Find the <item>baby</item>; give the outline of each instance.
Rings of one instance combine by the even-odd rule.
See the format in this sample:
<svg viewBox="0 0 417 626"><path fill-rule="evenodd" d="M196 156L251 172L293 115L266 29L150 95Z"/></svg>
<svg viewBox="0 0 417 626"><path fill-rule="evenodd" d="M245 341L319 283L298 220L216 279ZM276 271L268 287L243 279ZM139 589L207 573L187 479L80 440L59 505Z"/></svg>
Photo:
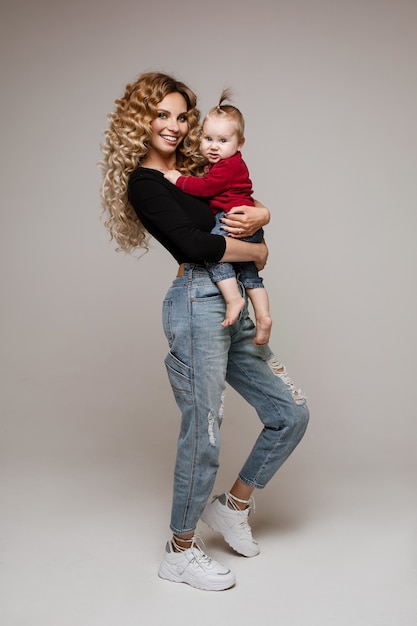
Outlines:
<svg viewBox="0 0 417 626"><path fill-rule="evenodd" d="M200 148L202 154L208 161L204 177L183 176L176 170L171 170L164 174L167 179L187 193L197 196L209 198L209 205L216 218L216 225L211 232L225 236L229 234L223 228L222 219L232 207L243 205L254 205L252 194L252 183L249 176L249 172L240 151L244 143L244 117L237 108L224 102L230 99L230 91L224 89L218 105L210 110L203 121ZM226 311L223 326L231 325L236 321L245 304L245 300L238 289L237 276L244 287L254 309L256 321L256 333L254 344L263 345L269 343L272 321L269 309L269 298L255 264L251 262L235 263L221 263L205 263L213 281L217 284L226 304ZM257 243L263 240L263 230L259 229L253 236L242 239Z"/></svg>

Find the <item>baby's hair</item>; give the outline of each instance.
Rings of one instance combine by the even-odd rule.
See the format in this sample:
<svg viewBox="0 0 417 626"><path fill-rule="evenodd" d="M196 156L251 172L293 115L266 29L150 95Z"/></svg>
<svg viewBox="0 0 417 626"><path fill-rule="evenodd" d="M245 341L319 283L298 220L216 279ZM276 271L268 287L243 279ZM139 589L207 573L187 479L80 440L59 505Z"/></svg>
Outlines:
<svg viewBox="0 0 417 626"><path fill-rule="evenodd" d="M222 107L226 107L227 105L223 104L227 101L231 101L232 99L233 93L231 89L229 88L224 88L222 92L217 107L216 105L216 109L221 110L222 110ZM227 106L231 106L233 105L229 105Z"/></svg>
<svg viewBox="0 0 417 626"><path fill-rule="evenodd" d="M226 104L226 102L232 100L233 91L229 88L224 88L221 94L218 104L207 113L206 118L211 118L219 116L224 116L236 125L236 129L240 139L244 138L244 134L245 124L243 115L238 108L230 104Z"/></svg>

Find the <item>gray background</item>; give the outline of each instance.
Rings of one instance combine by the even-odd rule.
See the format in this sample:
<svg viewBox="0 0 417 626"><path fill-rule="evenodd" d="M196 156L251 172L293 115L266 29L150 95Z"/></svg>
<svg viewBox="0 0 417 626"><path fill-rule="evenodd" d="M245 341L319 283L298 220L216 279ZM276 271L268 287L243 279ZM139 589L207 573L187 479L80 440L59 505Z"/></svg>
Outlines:
<svg viewBox="0 0 417 626"><path fill-rule="evenodd" d="M148 623L208 624L229 622L319 626L410 626L416 624L416 418L416 275L417 3L411 0L282 0L142 3L130 1L17 2L2 2L1 37L1 212L2 380L1 407L2 609L4 626L81 626ZM271 253L263 274L269 291L274 322L271 346L310 400L311 423L303 443L267 489L258 494L253 526L263 548L255 560L238 560L204 529L211 553L237 571L239 585L232 591L215 596L158 580L156 571L168 530L172 473L178 417L163 365L166 348L160 321L161 300L175 273L175 263L156 242L141 260L115 253L100 220L98 159L107 116L125 84L146 70L163 70L183 80L197 92L202 113L216 102L223 86L231 86L247 124L244 151L257 196L271 211L272 219L265 232ZM227 398L218 491L229 487L259 427L250 409L230 390Z"/></svg>

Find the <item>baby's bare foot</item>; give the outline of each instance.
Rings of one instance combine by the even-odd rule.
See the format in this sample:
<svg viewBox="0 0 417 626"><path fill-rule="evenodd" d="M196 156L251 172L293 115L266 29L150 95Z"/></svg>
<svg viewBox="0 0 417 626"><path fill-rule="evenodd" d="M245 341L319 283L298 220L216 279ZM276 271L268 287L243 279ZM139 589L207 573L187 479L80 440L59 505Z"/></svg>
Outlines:
<svg viewBox="0 0 417 626"><path fill-rule="evenodd" d="M272 318L269 316L263 316L256 319L256 335L253 341L254 345L264 345L269 342L272 325Z"/></svg>
<svg viewBox="0 0 417 626"><path fill-rule="evenodd" d="M240 297L226 303L226 309L225 318L221 325L225 327L234 324L238 318L239 315L245 305L245 298L238 296Z"/></svg>

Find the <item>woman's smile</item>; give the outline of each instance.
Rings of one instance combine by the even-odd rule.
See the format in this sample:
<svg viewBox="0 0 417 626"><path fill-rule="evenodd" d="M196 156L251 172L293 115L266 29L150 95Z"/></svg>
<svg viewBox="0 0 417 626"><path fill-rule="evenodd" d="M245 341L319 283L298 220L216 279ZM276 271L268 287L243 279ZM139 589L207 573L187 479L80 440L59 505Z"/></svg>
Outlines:
<svg viewBox="0 0 417 626"><path fill-rule="evenodd" d="M167 143L177 143L178 139L178 137L176 136L160 134L160 136L165 140L169 142Z"/></svg>

